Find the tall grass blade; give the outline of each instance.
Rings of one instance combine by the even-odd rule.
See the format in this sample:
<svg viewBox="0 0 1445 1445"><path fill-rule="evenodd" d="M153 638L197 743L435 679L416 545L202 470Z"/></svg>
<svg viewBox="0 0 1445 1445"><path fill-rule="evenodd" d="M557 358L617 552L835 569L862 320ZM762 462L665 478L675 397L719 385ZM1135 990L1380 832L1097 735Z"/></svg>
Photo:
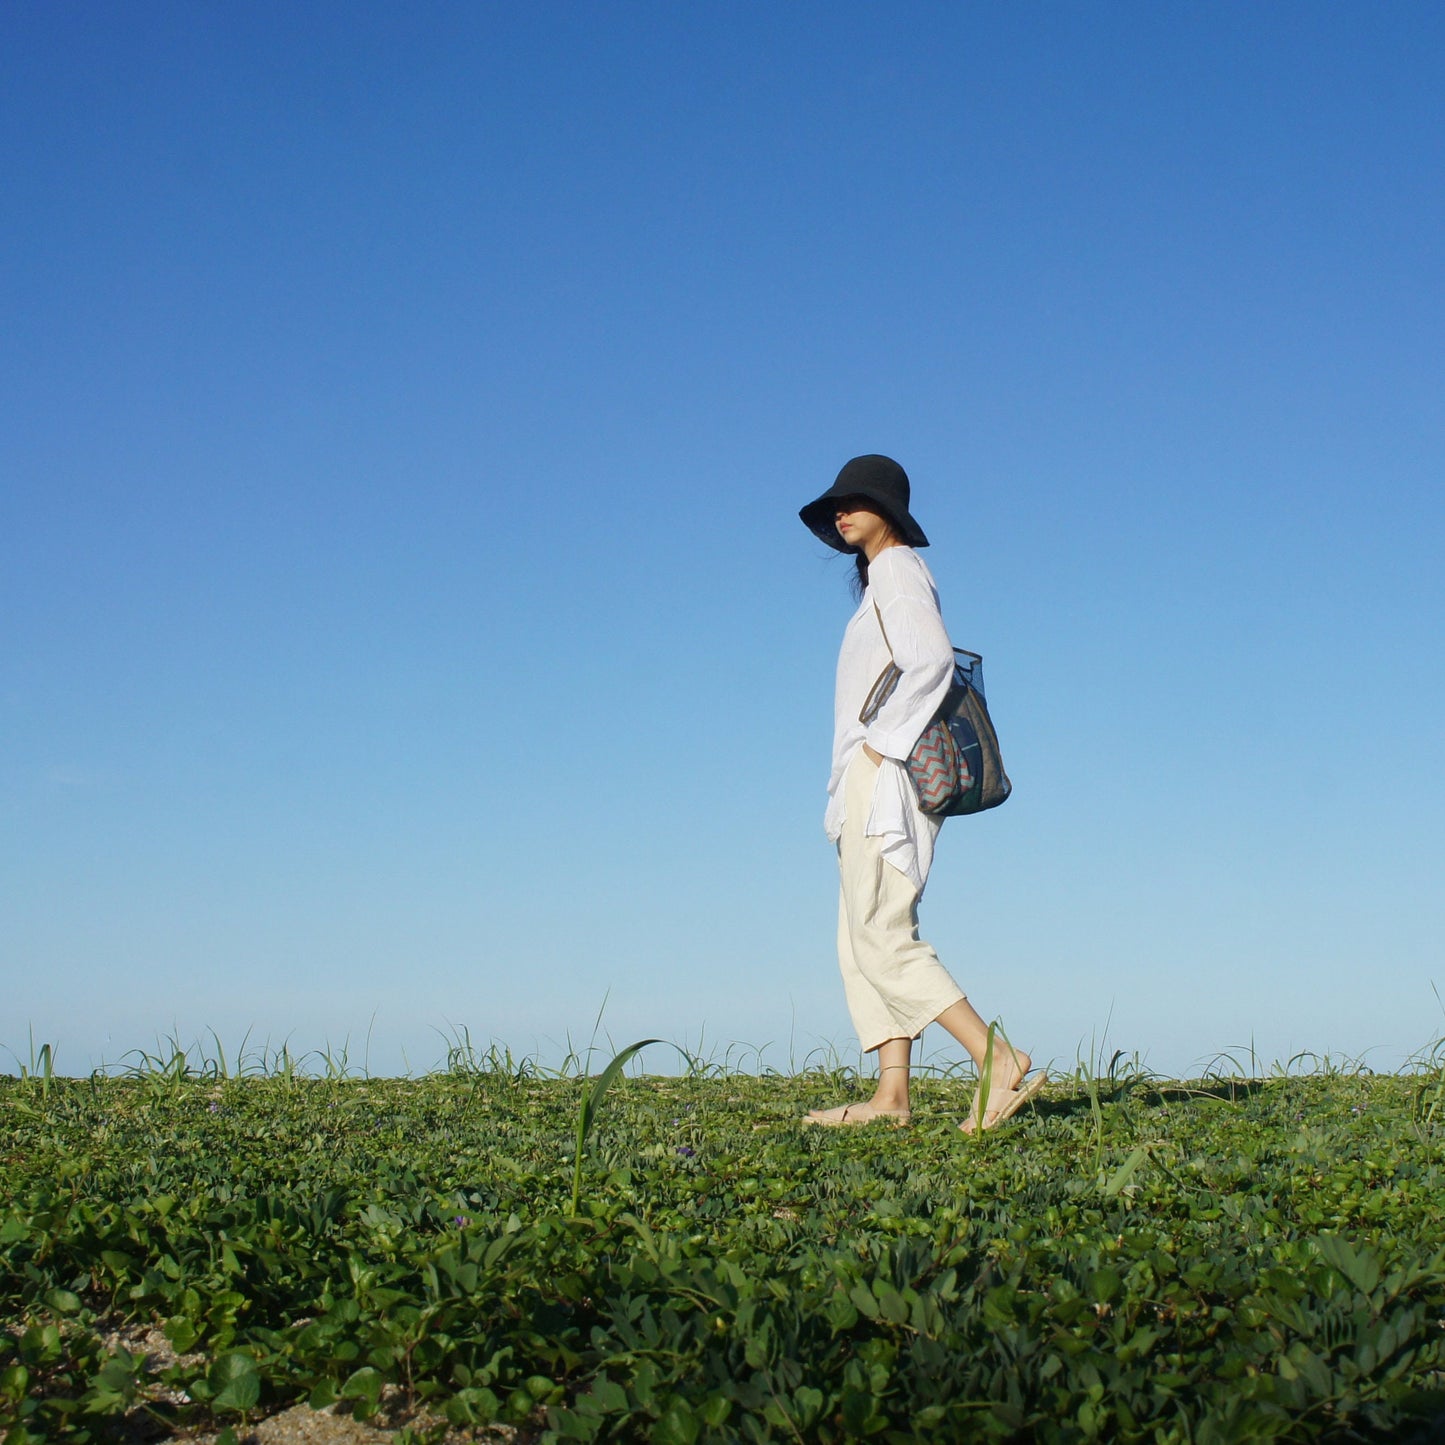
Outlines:
<svg viewBox="0 0 1445 1445"><path fill-rule="evenodd" d="M984 1133L984 1121L987 1115L987 1107L993 1083L995 1048L998 1025L996 1021L988 1026L984 1055L972 1111L972 1133L976 1140Z"/></svg>
<svg viewBox="0 0 1445 1445"><path fill-rule="evenodd" d="M645 1047L663 1042L660 1038L650 1038L633 1043L616 1054L597 1077L584 1082L583 1096L578 1112L571 1207L571 1214L574 1218L579 1212L582 1168L585 1147L597 1117L602 1101L613 1082L628 1062Z"/></svg>
<svg viewBox="0 0 1445 1445"><path fill-rule="evenodd" d="M1125 1161L1102 1186L1101 1192L1107 1197L1114 1197L1122 1192L1149 1155L1148 1146L1138 1146Z"/></svg>

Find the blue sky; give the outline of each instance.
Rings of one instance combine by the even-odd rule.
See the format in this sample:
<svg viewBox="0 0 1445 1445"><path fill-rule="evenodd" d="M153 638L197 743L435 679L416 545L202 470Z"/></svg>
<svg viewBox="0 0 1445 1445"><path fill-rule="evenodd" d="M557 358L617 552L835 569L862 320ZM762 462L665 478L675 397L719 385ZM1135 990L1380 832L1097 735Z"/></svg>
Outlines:
<svg viewBox="0 0 1445 1445"><path fill-rule="evenodd" d="M31 1031L76 1073L167 1036L352 1048L380 1072L436 1064L455 1030L555 1059L597 1016L617 1043L650 1033L709 1051L742 1040L779 1067L852 1040L832 953L836 869L821 830L836 645L849 609L845 570L795 519L850 455L884 450L907 466L954 641L981 651L1015 796L997 813L948 823L922 910L924 929L979 1008L1040 1056L1066 1064L1105 1041L1175 1074L1253 1045L1264 1065L1307 1049L1391 1067L1445 1033L1443 729L1445 14L1430 4L110 5L12 3L0 16L0 382L0 849L1 1045L24 1056Z"/></svg>

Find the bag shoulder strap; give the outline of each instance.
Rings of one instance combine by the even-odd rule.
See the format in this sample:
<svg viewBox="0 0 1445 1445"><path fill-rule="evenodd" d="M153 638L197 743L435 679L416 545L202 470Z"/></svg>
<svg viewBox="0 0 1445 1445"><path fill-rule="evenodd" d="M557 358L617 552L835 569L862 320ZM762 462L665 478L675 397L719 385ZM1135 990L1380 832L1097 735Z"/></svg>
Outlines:
<svg viewBox="0 0 1445 1445"><path fill-rule="evenodd" d="M875 613L883 638L890 654L890 659L893 659L893 651L883 621L880 610L875 599L873 603Z"/></svg>
<svg viewBox="0 0 1445 1445"><path fill-rule="evenodd" d="M968 659L974 664L982 663L982 655L956 646L951 646L954 654ZM893 659L893 651L884 626L881 614L875 599L873 605L882 635L890 654L890 659Z"/></svg>
<svg viewBox="0 0 1445 1445"><path fill-rule="evenodd" d="M873 605L882 634L890 655L890 661L871 688L859 713L859 722L866 724L871 722L896 684L901 674L893 657L891 645L884 627L880 611L875 600Z"/></svg>

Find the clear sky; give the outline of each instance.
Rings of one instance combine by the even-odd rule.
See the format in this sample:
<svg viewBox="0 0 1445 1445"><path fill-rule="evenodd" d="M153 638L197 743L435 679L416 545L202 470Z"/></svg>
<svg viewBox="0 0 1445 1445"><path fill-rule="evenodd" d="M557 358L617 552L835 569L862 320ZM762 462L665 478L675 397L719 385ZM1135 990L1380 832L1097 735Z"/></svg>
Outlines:
<svg viewBox="0 0 1445 1445"><path fill-rule="evenodd" d="M1430 3L612 4L10 3L0 13L0 972L0 1045L25 1058L31 1031L74 1073L173 1036L350 1049L378 1072L435 1065L454 1030L555 1059L597 1016L617 1044L651 1033L712 1052L740 1040L780 1068L852 1039L833 958L836 869L822 830L835 652L850 606L845 569L795 518L853 454L886 451L907 466L953 640L981 652L1015 796L997 813L947 823L922 911L924 929L983 1014L1061 1065L1106 1042L1173 1074L1253 1044L1263 1066L1305 1049L1392 1067L1445 1032L1445 726L1445 252L1445 9Z"/></svg>

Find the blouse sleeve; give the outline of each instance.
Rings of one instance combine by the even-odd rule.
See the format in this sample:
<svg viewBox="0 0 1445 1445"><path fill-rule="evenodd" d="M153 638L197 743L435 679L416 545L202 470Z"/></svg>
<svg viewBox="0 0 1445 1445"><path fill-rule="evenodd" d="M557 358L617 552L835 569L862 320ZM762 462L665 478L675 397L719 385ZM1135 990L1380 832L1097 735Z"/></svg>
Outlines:
<svg viewBox="0 0 1445 1445"><path fill-rule="evenodd" d="M952 677L954 657L935 594L924 573L896 555L901 549L887 548L869 566L869 588L900 675L897 684L868 727L864 741L883 756L904 762L945 696Z"/></svg>

